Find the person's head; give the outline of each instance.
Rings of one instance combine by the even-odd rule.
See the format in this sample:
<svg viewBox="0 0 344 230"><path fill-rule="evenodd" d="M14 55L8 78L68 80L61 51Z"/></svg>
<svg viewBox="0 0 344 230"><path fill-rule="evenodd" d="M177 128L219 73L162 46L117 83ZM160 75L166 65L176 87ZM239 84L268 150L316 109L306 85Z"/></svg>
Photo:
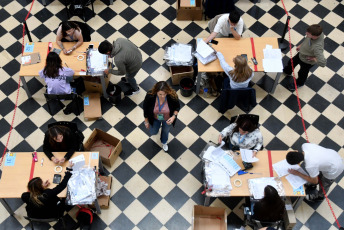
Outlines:
<svg viewBox="0 0 344 230"><path fill-rule="evenodd" d="M54 52L49 52L46 59L46 64L43 72L44 74L45 75L51 78L55 78L59 76L59 69L61 69L63 68L62 63L62 61L58 54Z"/></svg>
<svg viewBox="0 0 344 230"><path fill-rule="evenodd" d="M111 54L113 47L111 43L105 40L106 41L101 42L98 48L99 53L106 54Z"/></svg>
<svg viewBox="0 0 344 230"><path fill-rule="evenodd" d="M71 21L65 21L61 23L62 29L62 36L64 37L72 35L76 29L77 30L80 31L80 30L79 26L75 23Z"/></svg>
<svg viewBox="0 0 344 230"><path fill-rule="evenodd" d="M238 132L242 135L244 135L252 132L257 128L256 125L253 124L251 120L247 119L241 119L237 121L237 125L234 130L234 132Z"/></svg>
<svg viewBox="0 0 344 230"><path fill-rule="evenodd" d="M167 83L168 82L162 81L158 81L153 87L150 93L150 94L155 95L156 95L160 98L164 98L168 95L175 99L179 98L178 97L176 93Z"/></svg>
<svg viewBox="0 0 344 230"><path fill-rule="evenodd" d="M248 65L246 58L240 55L237 55L237 56L233 58L234 65L234 69L231 71L230 72L230 76L231 74L233 78L233 81L238 82L243 82L250 78L250 77L252 74L252 70Z"/></svg>
<svg viewBox="0 0 344 230"><path fill-rule="evenodd" d="M286 156L286 159L289 164L292 165L298 164L304 160L304 154L302 152L294 151L290 151L292 152L288 152Z"/></svg>
<svg viewBox="0 0 344 230"><path fill-rule="evenodd" d="M277 191L273 186L267 185L264 190L264 198L263 198L266 202L271 203L276 203L280 201L281 199Z"/></svg>
<svg viewBox="0 0 344 230"><path fill-rule="evenodd" d="M64 126L61 126L57 125L48 129L49 137L49 143L54 146L57 143L62 143L64 139L64 137L70 133L70 129Z"/></svg>
<svg viewBox="0 0 344 230"><path fill-rule="evenodd" d="M235 10L234 10L230 12L229 17L229 22L232 26L236 26L236 25L240 19L240 14Z"/></svg>
<svg viewBox="0 0 344 230"><path fill-rule="evenodd" d="M306 36L314 40L315 40L321 35L323 31L321 26L318 24L314 24L310 26L307 29Z"/></svg>
<svg viewBox="0 0 344 230"><path fill-rule="evenodd" d="M30 198L32 202L38 206L43 205L43 203L37 198L41 195L42 195L44 189L43 184L43 182L41 178L40 177L36 177L34 178L33 178L29 181L27 186L28 190L30 193Z"/></svg>

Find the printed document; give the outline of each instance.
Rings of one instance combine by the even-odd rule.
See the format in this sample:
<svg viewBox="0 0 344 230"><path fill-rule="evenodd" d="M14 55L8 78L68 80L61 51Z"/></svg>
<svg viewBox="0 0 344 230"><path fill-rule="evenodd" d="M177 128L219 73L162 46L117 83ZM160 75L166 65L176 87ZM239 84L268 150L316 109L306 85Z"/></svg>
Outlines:
<svg viewBox="0 0 344 230"><path fill-rule="evenodd" d="M209 45L205 43L203 39L200 39L197 44L197 50L196 48L197 53L199 53L203 58L207 58L209 56L214 53L214 51Z"/></svg>
<svg viewBox="0 0 344 230"><path fill-rule="evenodd" d="M283 160L274 164L273 165L274 170L275 170L279 177L282 177L288 174L289 174L288 169L300 170L298 169L302 168L298 165L291 165L285 160Z"/></svg>
<svg viewBox="0 0 344 230"><path fill-rule="evenodd" d="M289 174L286 178L293 188L294 189L296 189L303 185L307 183L308 182L304 179L298 176L291 174ZM307 174L301 167L296 171L298 171L303 174L307 175Z"/></svg>
<svg viewBox="0 0 344 230"><path fill-rule="evenodd" d="M259 161L259 159L255 157L252 157L253 152L252 150L244 149L240 149L240 153L243 161L246 162L251 163Z"/></svg>

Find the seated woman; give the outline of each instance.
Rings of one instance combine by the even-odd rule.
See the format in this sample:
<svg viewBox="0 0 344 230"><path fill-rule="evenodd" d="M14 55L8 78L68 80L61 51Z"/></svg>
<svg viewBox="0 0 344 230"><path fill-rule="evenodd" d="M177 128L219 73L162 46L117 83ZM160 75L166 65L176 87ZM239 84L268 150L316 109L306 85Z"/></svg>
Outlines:
<svg viewBox="0 0 344 230"><path fill-rule="evenodd" d="M221 52L217 52L217 56L220 62L220 64L226 74L229 78L230 82L230 88L234 89L237 88L247 88L250 81L254 75L253 70L248 66L246 58L242 57L243 56L238 55L233 59L234 65L234 69L226 62L222 53Z"/></svg>
<svg viewBox="0 0 344 230"><path fill-rule="evenodd" d="M50 52L47 57L45 67L39 72L39 76L44 79L47 85L47 93L50 94L70 94L72 91L70 83L73 79L74 71L71 69L67 67L63 67L62 65L62 61L58 54L54 52Z"/></svg>
<svg viewBox="0 0 344 230"><path fill-rule="evenodd" d="M241 119L236 122L231 124L227 127L223 129L218 138L218 142L221 143L222 139L226 137L230 137L230 149L235 148L252 149L253 151L253 156L256 156L257 152L260 150L263 145L263 138L261 133L257 126L253 124L251 120L247 119Z"/></svg>
<svg viewBox="0 0 344 230"><path fill-rule="evenodd" d="M62 163L66 161L64 160L69 160L70 158L74 153L74 152L79 150L80 143L78 139L78 135L76 133L72 133L70 129L68 127L56 125L48 129L48 130L45 134L44 142L43 146L43 150L47 157L51 160L56 164ZM53 154L52 152L67 152L64 158L60 159L56 158Z"/></svg>
<svg viewBox="0 0 344 230"><path fill-rule="evenodd" d="M48 187L50 184L48 180L44 182L42 180L40 177L36 177L30 180L28 184L28 192L24 192L20 198L27 204L26 209L28 217L42 219L57 218L62 216L65 210L64 202L60 200L57 195L65 189L68 181L71 177L72 163L69 163L64 177L60 184L58 184L55 188L49 189Z"/></svg>
<svg viewBox="0 0 344 230"><path fill-rule="evenodd" d="M63 50L64 54L71 54L73 50L74 50L83 44L83 39L82 32L80 28L76 23L69 21L65 21L63 22L62 22L57 31L56 43L57 43L59 47ZM72 48L67 50L64 46L62 42L77 42Z"/></svg>
<svg viewBox="0 0 344 230"><path fill-rule="evenodd" d="M284 202L279 195L277 191L273 186L267 185L264 190L264 197L258 202L254 204L253 211L253 219L258 220L262 222L273 222L277 221L282 220L285 209L285 204Z"/></svg>

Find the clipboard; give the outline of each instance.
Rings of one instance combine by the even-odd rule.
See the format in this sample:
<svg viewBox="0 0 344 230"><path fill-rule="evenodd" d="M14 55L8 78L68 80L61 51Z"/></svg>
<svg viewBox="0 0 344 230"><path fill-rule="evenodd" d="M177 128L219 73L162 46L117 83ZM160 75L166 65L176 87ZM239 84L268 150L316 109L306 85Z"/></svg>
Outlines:
<svg viewBox="0 0 344 230"><path fill-rule="evenodd" d="M29 55L25 55L21 57L22 65L24 66L29 65L36 64L41 62L40 53L36 52L38 53L33 53Z"/></svg>

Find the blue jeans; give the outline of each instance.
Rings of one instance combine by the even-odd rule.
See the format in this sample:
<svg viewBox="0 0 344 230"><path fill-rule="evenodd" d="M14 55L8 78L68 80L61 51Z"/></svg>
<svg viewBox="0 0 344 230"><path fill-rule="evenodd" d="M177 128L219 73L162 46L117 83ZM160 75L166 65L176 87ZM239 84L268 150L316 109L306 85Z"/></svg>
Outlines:
<svg viewBox="0 0 344 230"><path fill-rule="evenodd" d="M133 90L135 90L139 87L138 86L134 77L135 77L138 72L139 71L131 73L126 73L126 76L125 77L127 81Z"/></svg>
<svg viewBox="0 0 344 230"><path fill-rule="evenodd" d="M156 119L155 119L153 123L153 126L150 126L150 134L152 135L156 135L158 132L161 126L162 126L161 135L160 139L162 143L163 144L167 144L168 136L170 129L172 125L168 125L166 122L167 121L160 121Z"/></svg>

